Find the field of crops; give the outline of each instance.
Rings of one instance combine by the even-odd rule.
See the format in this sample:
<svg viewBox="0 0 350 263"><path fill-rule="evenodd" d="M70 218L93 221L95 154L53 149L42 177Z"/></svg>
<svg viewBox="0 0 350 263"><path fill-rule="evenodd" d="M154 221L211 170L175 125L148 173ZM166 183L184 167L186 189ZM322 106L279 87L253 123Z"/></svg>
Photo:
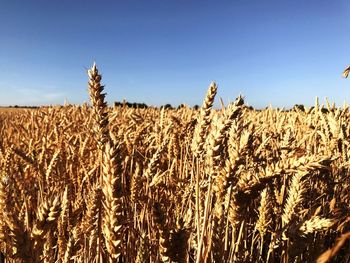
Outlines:
<svg viewBox="0 0 350 263"><path fill-rule="evenodd" d="M125 106L107 107L98 69L94 66L88 71L91 105L50 107L32 110L0 111L0 236L2 257L8 262L313 262L348 262L350 255L347 240L350 236L350 187L350 114L348 108L336 108L331 105L321 106L317 103L313 109L284 111L271 109L256 111L245 106L243 98L239 97L225 108L212 109L217 87L214 83L210 85L202 106L198 111L185 107L178 109L132 109Z"/></svg>

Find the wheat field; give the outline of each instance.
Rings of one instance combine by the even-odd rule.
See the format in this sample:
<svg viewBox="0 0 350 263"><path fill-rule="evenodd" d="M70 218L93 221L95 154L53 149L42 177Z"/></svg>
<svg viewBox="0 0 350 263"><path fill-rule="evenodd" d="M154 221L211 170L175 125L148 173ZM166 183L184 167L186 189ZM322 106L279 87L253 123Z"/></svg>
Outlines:
<svg viewBox="0 0 350 263"><path fill-rule="evenodd" d="M200 110L183 107L179 109L133 109L125 106L107 107L100 74L95 64L88 72L88 88L91 104L44 107L33 110L0 111L0 241L1 261L6 262L282 262L348 262L350 257L347 241L350 237L350 176L350 115L348 107L337 108L333 105L320 106L317 100L313 108L302 110L297 108L287 111L269 108L259 111L247 107L240 96L232 103L220 109L212 109L218 85L211 83Z"/></svg>

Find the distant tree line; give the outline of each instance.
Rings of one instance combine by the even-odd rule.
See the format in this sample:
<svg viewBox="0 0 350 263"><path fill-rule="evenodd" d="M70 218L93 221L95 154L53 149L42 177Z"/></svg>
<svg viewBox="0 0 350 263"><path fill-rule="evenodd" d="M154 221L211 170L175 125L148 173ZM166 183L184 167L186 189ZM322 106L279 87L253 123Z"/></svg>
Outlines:
<svg viewBox="0 0 350 263"><path fill-rule="evenodd" d="M121 107L136 108L142 109L149 108L157 108L157 107L146 105L148 104L142 103L137 103L125 102L127 101L120 102L116 101L115 103L114 101L114 107ZM186 104L181 104L177 107L174 107L170 104L166 104L159 107L161 109L180 109L188 106L184 105ZM193 108L194 109L196 110L200 108L199 107L198 105L194 105Z"/></svg>
<svg viewBox="0 0 350 263"><path fill-rule="evenodd" d="M19 108L32 109L36 109L40 107L38 106L23 106L15 105L11 105L7 107L10 108Z"/></svg>
<svg viewBox="0 0 350 263"><path fill-rule="evenodd" d="M114 107L123 107L121 106L137 109L135 108L142 109L150 108L171 109L180 109L188 106L184 104L180 104L179 106L175 107L174 107L170 104L161 105L160 107L150 106L144 103L133 103L125 101L121 102L116 101L115 103L114 101ZM297 110L303 112L307 111L306 110L305 106L301 104L295 104L292 108L288 109L283 109L284 112L293 111ZM4 108L14 108L31 109L37 109L43 107L48 107L46 106L29 106L15 105L11 105ZM247 106L245 107L249 110L260 111L268 109L270 107L266 107L265 109L256 109L251 106ZM323 113L327 113L330 111L326 108L323 107L319 110ZM197 110L201 107L198 105L194 105L191 109ZM312 110L314 108L313 106L308 109ZM277 108L275 109L279 110L281 109Z"/></svg>
<svg viewBox="0 0 350 263"><path fill-rule="evenodd" d="M305 108L304 105L300 104L295 104L293 108L290 110L298 110L304 112L307 110ZM323 113L329 113L330 110L327 108L322 107L321 109L320 107L320 111ZM312 110L314 109L314 106L313 106L308 109ZM332 108L331 111L333 111Z"/></svg>
<svg viewBox="0 0 350 263"><path fill-rule="evenodd" d="M148 108L148 105L144 103L138 103L122 102L114 102L114 106L117 107L121 106L125 106L129 108L138 108L142 109L144 108Z"/></svg>

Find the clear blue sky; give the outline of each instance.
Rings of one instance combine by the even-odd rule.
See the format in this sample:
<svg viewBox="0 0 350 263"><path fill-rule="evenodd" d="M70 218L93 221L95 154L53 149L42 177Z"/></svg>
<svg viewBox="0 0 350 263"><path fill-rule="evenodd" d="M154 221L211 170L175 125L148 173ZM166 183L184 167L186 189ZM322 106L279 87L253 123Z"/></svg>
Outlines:
<svg viewBox="0 0 350 263"><path fill-rule="evenodd" d="M71 103L81 103L88 100L86 70L95 60L102 74L109 102L125 100L156 105L168 103L175 105L185 103L190 105L201 104L209 83L214 80L219 84L219 96L226 102L231 101L239 94L243 94L248 104L257 107L264 107L270 104L277 107L299 104L312 105L316 95L322 101L326 97L340 105L346 100L350 103L350 79L343 79L340 74L350 62L350 0L272 0L204 1L177 0L111 1L55 0L2 0L0 4L0 105L18 104L23 105L62 104L65 98Z"/></svg>

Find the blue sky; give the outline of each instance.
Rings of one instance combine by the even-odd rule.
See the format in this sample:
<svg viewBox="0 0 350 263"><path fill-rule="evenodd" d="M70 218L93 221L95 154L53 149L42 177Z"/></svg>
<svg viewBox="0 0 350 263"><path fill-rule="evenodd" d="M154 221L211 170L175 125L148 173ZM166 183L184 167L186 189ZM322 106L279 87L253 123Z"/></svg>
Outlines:
<svg viewBox="0 0 350 263"><path fill-rule="evenodd" d="M184 1L180 0L144 1L35 0L31 1L1 0L0 8L0 105L26 105L63 104L65 98L71 103L81 103L88 100L86 69L96 62L102 74L109 102L125 100L133 102L143 102L154 105L186 103L190 105L201 104L209 83L215 80L219 86L218 96L226 102L232 101L239 93L245 96L247 104L261 108L271 104L276 107L289 107L295 104L313 105L316 95L322 101L326 97L340 105L345 101L350 102L350 81L342 78L341 73L350 62L350 0L292 0Z"/></svg>

